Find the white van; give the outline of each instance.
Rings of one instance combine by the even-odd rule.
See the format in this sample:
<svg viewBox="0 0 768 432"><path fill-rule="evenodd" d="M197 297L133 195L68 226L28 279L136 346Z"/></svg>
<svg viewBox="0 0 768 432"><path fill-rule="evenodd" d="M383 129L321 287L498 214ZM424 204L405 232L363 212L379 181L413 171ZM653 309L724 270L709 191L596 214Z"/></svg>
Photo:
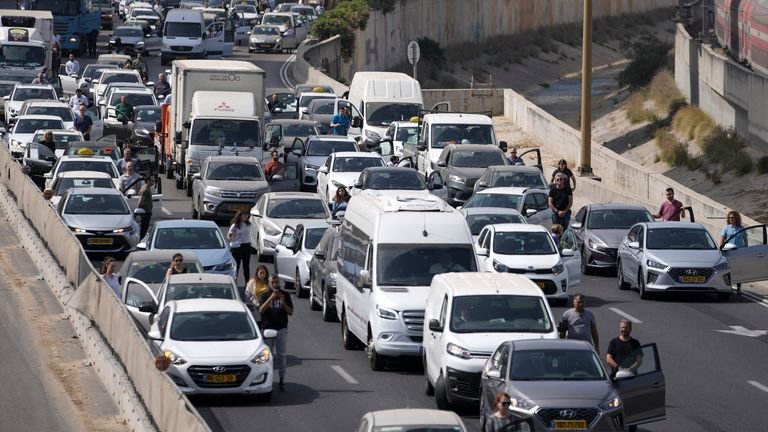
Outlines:
<svg viewBox="0 0 768 432"><path fill-rule="evenodd" d="M424 344L423 360L427 394L435 394L436 404L439 409L447 409L456 404L476 404L480 398L480 383L481 373L486 362L501 343L509 340L530 339L558 339L557 326L546 298L538 286L523 276L507 273L500 274L486 273L451 273L438 275L433 278L426 304L423 337Z"/></svg>
<svg viewBox="0 0 768 432"><path fill-rule="evenodd" d="M419 116L423 106L422 92L419 82L406 74L397 72L357 72L353 77L348 96L349 102L360 112L362 119L362 132L367 146L374 147L385 135L387 129L393 121L407 121L415 116Z"/></svg>
<svg viewBox="0 0 768 432"><path fill-rule="evenodd" d="M168 12L164 22L161 50L161 65L166 66L174 59L204 59L210 54L222 54L224 49L224 22L214 22L206 26L202 11L189 9L173 9Z"/></svg>
<svg viewBox="0 0 768 432"><path fill-rule="evenodd" d="M340 233L341 251L337 264L338 269L336 303L337 314L342 326L343 345L347 349L358 348L364 340L372 370L381 370L387 357L421 356L425 300L434 275L449 272L477 272L478 265L472 244L472 236L462 215L438 197L416 192L389 193L365 189L352 197L346 210Z"/></svg>

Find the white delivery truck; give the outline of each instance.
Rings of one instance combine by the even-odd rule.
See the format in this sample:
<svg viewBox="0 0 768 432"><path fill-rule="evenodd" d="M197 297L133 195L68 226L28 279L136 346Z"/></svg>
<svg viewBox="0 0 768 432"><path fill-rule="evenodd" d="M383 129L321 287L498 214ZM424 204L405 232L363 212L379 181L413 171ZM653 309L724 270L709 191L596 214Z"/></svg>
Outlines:
<svg viewBox="0 0 768 432"><path fill-rule="evenodd" d="M224 47L224 24L220 22L205 23L203 11L183 8L170 10L166 16L163 29L161 49L161 65L165 67L171 60L204 59L210 54L222 54Z"/></svg>
<svg viewBox="0 0 768 432"><path fill-rule="evenodd" d="M177 60L172 63L172 87L170 113L162 129L170 135L172 146L167 155L166 169L176 177L176 188L187 188L187 196L191 194L190 182L191 176L199 171L203 161L209 156L222 154L261 157L262 145L261 140L264 112L263 106L265 71L249 62L210 60Z"/></svg>
<svg viewBox="0 0 768 432"><path fill-rule="evenodd" d="M0 74L5 79L11 79L26 83L31 82L37 74L46 71L49 77L51 76L52 52L53 17L50 11L31 11L2 9L0 13Z"/></svg>

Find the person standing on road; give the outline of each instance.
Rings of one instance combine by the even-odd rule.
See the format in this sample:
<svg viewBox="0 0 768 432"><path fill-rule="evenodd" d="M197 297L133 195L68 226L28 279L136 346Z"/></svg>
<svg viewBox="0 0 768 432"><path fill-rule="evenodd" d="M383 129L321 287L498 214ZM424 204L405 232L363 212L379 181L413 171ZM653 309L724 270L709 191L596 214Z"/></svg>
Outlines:
<svg viewBox="0 0 768 432"><path fill-rule="evenodd" d="M510 154L508 158L510 165L525 165L523 158L518 156L517 153L517 148L513 147L510 152Z"/></svg>
<svg viewBox="0 0 768 432"><path fill-rule="evenodd" d="M727 215L727 224L720 233L720 247L725 246L727 240L737 248L747 247L747 234L742 223L740 213L734 210L730 210ZM741 294L741 283L736 283L736 290L737 294Z"/></svg>
<svg viewBox="0 0 768 432"><path fill-rule="evenodd" d="M293 314L293 306L290 294L282 290L280 280L277 275L271 275L269 279L269 290L263 294L260 300L259 312L262 318L262 326L264 330L270 329L278 331L277 337L273 339L267 339L266 342L269 346L274 356L274 368L277 369L279 378L279 391L286 391L287 388L284 381L286 372L287 365L286 352L287 354L288 321L288 317Z"/></svg>
<svg viewBox="0 0 768 432"><path fill-rule="evenodd" d="M149 227L153 209L152 190L155 180L154 176L149 176L139 191L139 201L137 207L142 209L146 212L141 216L140 231L140 238L144 238L147 232Z"/></svg>
<svg viewBox="0 0 768 432"><path fill-rule="evenodd" d="M606 354L606 361L612 369L611 376L613 378L619 370L621 365L626 361L633 352L641 347L639 341L631 337L632 325L631 321L625 319L620 321L619 336L610 341L608 347ZM620 368L634 371L639 367L642 357L638 356L633 364Z"/></svg>
<svg viewBox="0 0 768 432"><path fill-rule="evenodd" d="M40 142L40 145L41 144L48 148L51 152L55 154L56 147L53 133L51 130L47 130L44 134L43 138Z"/></svg>
<svg viewBox="0 0 768 432"><path fill-rule="evenodd" d="M558 168L554 170L552 174L551 183L554 183L558 173L566 175L568 178L566 182L565 186L575 191L576 187L576 182L575 177L572 171L568 168L566 160L562 159L558 162ZM570 185L572 182L572 188Z"/></svg>
<svg viewBox="0 0 768 432"><path fill-rule="evenodd" d="M661 204L659 212L653 215L654 218L660 218L664 221L680 221L681 218L685 218L685 210L682 203L674 198L674 191L671 187L666 189L665 193L666 195L666 200Z"/></svg>
<svg viewBox="0 0 768 432"><path fill-rule="evenodd" d="M594 347L596 352L600 353L599 342L599 337L597 329L596 318L592 312L585 309L585 295L578 293L573 298L573 308L566 310L563 315L560 324L558 328L561 338L583 340L591 343Z"/></svg>
<svg viewBox="0 0 768 432"><path fill-rule="evenodd" d="M236 242L240 244L239 247L232 249L232 254L236 262L236 273L235 280L236 284L241 268L243 271L245 284L247 284L250 273L251 243L250 244L251 228L251 224L249 220L250 214L245 211L238 211L230 223L230 227L226 236L230 242Z"/></svg>
<svg viewBox="0 0 768 432"><path fill-rule="evenodd" d="M81 89L77 88L74 95L70 97L68 104L71 109L72 109L73 113L77 114L81 105L87 106L89 103L88 98L83 94Z"/></svg>
<svg viewBox="0 0 768 432"><path fill-rule="evenodd" d="M68 75L79 75L80 71L80 64L78 60L76 60L74 54L70 53L69 56L69 61L66 62L65 66L65 70Z"/></svg>
<svg viewBox="0 0 768 432"><path fill-rule="evenodd" d="M116 259L110 256L105 257L102 265L100 274L104 280L107 284L118 297L121 297L120 282L117 274L115 274L116 266Z"/></svg>
<svg viewBox="0 0 768 432"><path fill-rule="evenodd" d="M346 111L346 107L339 107L339 113L333 116L330 124L331 130L331 134L336 135L347 135L347 132L350 126L350 121L347 115Z"/></svg>
<svg viewBox="0 0 768 432"><path fill-rule="evenodd" d="M554 184L550 189L548 200L548 204L553 213L551 218L553 224L558 224L562 226L564 231L568 228L571 212L571 208L573 204L573 194L572 189L567 187L568 178L566 174L560 173L555 175Z"/></svg>
<svg viewBox="0 0 768 432"><path fill-rule="evenodd" d="M166 278L176 274L184 274L188 272L188 269L184 266L183 261L183 255L180 253L175 253L172 258L170 266L166 273Z"/></svg>
<svg viewBox="0 0 768 432"><path fill-rule="evenodd" d="M77 130L83 134L84 140L89 141L90 139L90 134L93 124L93 122L86 112L87 110L86 105L82 104L79 108L79 114L75 116L74 126L76 130Z"/></svg>
<svg viewBox="0 0 768 432"><path fill-rule="evenodd" d="M49 82L46 77L44 73L38 73L36 77L31 83L32 84L42 85L49 84Z"/></svg>
<svg viewBox="0 0 768 432"><path fill-rule="evenodd" d="M58 79L61 63L61 50L59 42L53 41L52 46L52 63L51 70L53 79Z"/></svg>
<svg viewBox="0 0 768 432"><path fill-rule="evenodd" d="M87 43L89 56L94 57L96 56L97 46L98 33L98 29L95 29L88 33L87 39Z"/></svg>
<svg viewBox="0 0 768 432"><path fill-rule="evenodd" d="M272 94L271 100L268 103L268 110L273 113L274 108L278 107L280 103L279 99L277 94Z"/></svg>
<svg viewBox="0 0 768 432"><path fill-rule="evenodd" d="M341 186L342 187L338 187L334 197L332 200L332 208L331 208L333 216L336 216L338 212L345 211L348 205L350 198L348 191L345 187Z"/></svg>
<svg viewBox="0 0 768 432"><path fill-rule="evenodd" d="M284 170L285 166L279 159L279 153L277 150L273 150L271 154L272 160L266 164L265 169L265 175L268 181L272 180L273 176L278 175L283 175L280 173Z"/></svg>
<svg viewBox="0 0 768 432"><path fill-rule="evenodd" d="M260 263L257 267L253 276L248 282L245 289L245 301L258 305L260 299L269 289L269 272L266 266Z"/></svg>
<svg viewBox="0 0 768 432"><path fill-rule="evenodd" d="M163 71L158 76L158 81L154 87L154 93L157 98L160 99L170 94L171 90L170 84L168 83L166 75Z"/></svg>
<svg viewBox="0 0 768 432"><path fill-rule="evenodd" d="M123 157L117 161L117 167L120 174L124 174L127 163L133 163L133 167L138 166L139 162L140 162L138 158L132 158L132 150L130 147L126 147L123 152Z"/></svg>
<svg viewBox="0 0 768 432"><path fill-rule="evenodd" d="M138 173L134 172L133 163L129 161L125 166L125 172L120 176L118 180L119 189L124 195L130 188L135 190L141 186L141 177Z"/></svg>
<svg viewBox="0 0 768 432"><path fill-rule="evenodd" d="M509 408L511 404L511 397L507 392L496 392L495 401L495 410L492 416L487 418L483 432L507 432L520 431L519 427L512 427L510 426L516 422L517 417Z"/></svg>
<svg viewBox="0 0 768 432"><path fill-rule="evenodd" d="M133 62L133 68L139 72L143 80L147 81L148 77L148 70L146 62L143 58L142 53L137 53L136 58Z"/></svg>
<svg viewBox="0 0 768 432"><path fill-rule="evenodd" d="M129 103L126 96L121 96L120 101L115 107L116 114L117 116L117 120L124 122L133 121L134 115L134 109L133 105Z"/></svg>

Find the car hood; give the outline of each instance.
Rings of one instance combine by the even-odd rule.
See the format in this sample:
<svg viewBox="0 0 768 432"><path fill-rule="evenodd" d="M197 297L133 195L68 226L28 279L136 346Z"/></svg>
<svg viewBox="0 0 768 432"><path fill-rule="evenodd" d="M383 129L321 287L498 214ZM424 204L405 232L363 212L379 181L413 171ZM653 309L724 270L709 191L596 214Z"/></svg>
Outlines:
<svg viewBox="0 0 768 432"><path fill-rule="evenodd" d="M269 187L268 183L264 180L248 181L217 180L216 180L206 180L203 186L223 190L248 192L253 191L266 191Z"/></svg>
<svg viewBox="0 0 768 432"><path fill-rule="evenodd" d="M134 122L133 124L133 128L136 129L140 129L138 128L144 129L150 132L154 131L155 125L154 123L150 122Z"/></svg>
<svg viewBox="0 0 768 432"><path fill-rule="evenodd" d="M142 37L132 37L120 36L121 42L125 45L131 45L135 44L144 40L144 38ZM115 43L116 38L112 37L111 39L110 37L110 43Z"/></svg>
<svg viewBox="0 0 768 432"><path fill-rule="evenodd" d="M171 349L174 353L189 361L200 360L211 362L219 361L224 362L240 361L245 363L255 356L259 349L263 347L262 339L254 339L256 340L238 341L173 341Z"/></svg>
<svg viewBox="0 0 768 432"><path fill-rule="evenodd" d="M508 384L509 393L514 398L516 394L521 394L538 405L545 407L563 406L572 407L587 406L592 407L602 402L612 395L614 391L610 382L606 380L599 381L514 381Z"/></svg>
<svg viewBox="0 0 768 432"><path fill-rule="evenodd" d="M591 230L589 233L591 237L599 240L603 242L607 247L612 248L617 248L628 231L627 229L600 229L598 230Z"/></svg>
<svg viewBox="0 0 768 432"><path fill-rule="evenodd" d="M488 167L473 168L475 167L451 167L447 175L453 174L468 180L474 180L478 179L485 171ZM447 181L447 177L445 180Z"/></svg>
<svg viewBox="0 0 768 432"><path fill-rule="evenodd" d="M89 230L104 230L111 231L115 229L131 226L134 222L132 215L128 214L124 215L114 215L92 214L85 215L71 214L63 214L62 218L69 227L82 228Z"/></svg>
<svg viewBox="0 0 768 432"><path fill-rule="evenodd" d="M493 258L497 261L511 268L522 269L549 269L558 264L561 260L559 254L541 255L499 255L494 253Z"/></svg>
<svg viewBox="0 0 768 432"><path fill-rule="evenodd" d="M318 167L320 166L327 160L328 156L305 156L304 159L304 163L310 165L316 166Z"/></svg>
<svg viewBox="0 0 768 432"><path fill-rule="evenodd" d="M646 257L655 260L672 267L712 266L716 265L722 256L720 250L651 250L647 251Z"/></svg>
<svg viewBox="0 0 768 432"><path fill-rule="evenodd" d="M257 41L261 42L262 41L266 43L274 43L277 39L281 37L280 35L251 35L251 39Z"/></svg>
<svg viewBox="0 0 768 432"><path fill-rule="evenodd" d="M224 263L232 259L232 256L228 248L224 248L220 249L182 249L177 251L181 253L192 253L196 255L203 266L207 267Z"/></svg>
<svg viewBox="0 0 768 432"><path fill-rule="evenodd" d="M555 331L553 322L553 328L549 334L541 333L517 332L469 333L452 333L456 344L474 353L483 353L490 357L494 350L499 347L502 343L512 340L535 339L556 339L559 337Z"/></svg>
<svg viewBox="0 0 768 432"><path fill-rule="evenodd" d="M11 140L15 140L20 142L24 144L30 143L34 136L34 133L16 133L10 135L9 140L9 144Z"/></svg>

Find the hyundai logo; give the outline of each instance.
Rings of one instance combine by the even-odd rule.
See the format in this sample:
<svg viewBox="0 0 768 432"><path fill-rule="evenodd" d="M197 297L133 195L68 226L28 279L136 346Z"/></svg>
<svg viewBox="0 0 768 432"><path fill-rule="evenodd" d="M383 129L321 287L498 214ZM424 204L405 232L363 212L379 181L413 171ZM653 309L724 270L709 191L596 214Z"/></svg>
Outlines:
<svg viewBox="0 0 768 432"><path fill-rule="evenodd" d="M560 410L558 415L562 418L567 419L572 419L576 417L576 413L574 410L564 409L566 410Z"/></svg>
<svg viewBox="0 0 768 432"><path fill-rule="evenodd" d="M685 274L691 276L699 274L697 273L699 272L695 269L687 269L686 271L685 269Z"/></svg>
<svg viewBox="0 0 768 432"><path fill-rule="evenodd" d="M241 198L241 193L239 192L237 192L236 196L237 198Z"/></svg>
<svg viewBox="0 0 768 432"><path fill-rule="evenodd" d="M212 368L213 371L217 373L222 373L226 371L226 367L222 366L216 366Z"/></svg>

